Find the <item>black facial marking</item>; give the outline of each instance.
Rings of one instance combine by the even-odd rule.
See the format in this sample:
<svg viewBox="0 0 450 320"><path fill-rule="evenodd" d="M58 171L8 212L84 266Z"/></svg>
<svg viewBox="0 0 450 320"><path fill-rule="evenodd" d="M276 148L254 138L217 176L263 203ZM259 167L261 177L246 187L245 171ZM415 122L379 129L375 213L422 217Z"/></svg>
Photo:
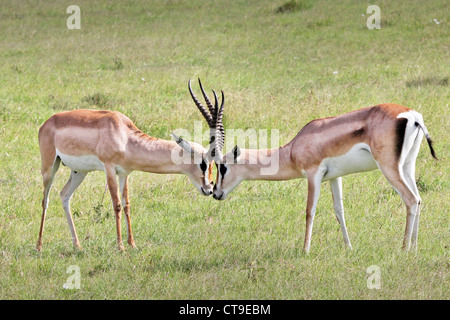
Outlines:
<svg viewBox="0 0 450 320"><path fill-rule="evenodd" d="M355 137L362 136L365 132L365 128L363 128L365 127L361 128L352 132L352 136Z"/></svg>
<svg viewBox="0 0 450 320"><path fill-rule="evenodd" d="M220 164L220 166L219 170L222 177L223 178L227 171L227 167L223 164Z"/></svg>
<svg viewBox="0 0 450 320"><path fill-rule="evenodd" d="M201 172L205 172L207 168L207 165L205 161L203 159L201 164L200 165L200 169L203 171Z"/></svg>

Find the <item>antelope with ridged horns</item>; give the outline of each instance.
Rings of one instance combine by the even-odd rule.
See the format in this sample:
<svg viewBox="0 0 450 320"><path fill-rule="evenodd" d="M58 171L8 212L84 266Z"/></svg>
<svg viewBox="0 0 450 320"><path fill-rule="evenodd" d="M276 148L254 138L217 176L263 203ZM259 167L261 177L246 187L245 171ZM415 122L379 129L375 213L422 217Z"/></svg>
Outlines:
<svg viewBox="0 0 450 320"><path fill-rule="evenodd" d="M44 193L42 204L42 214L37 247L38 252L42 250L42 240L44 225L49 199L49 192L55 175L61 162L71 170L70 177L60 193L61 199L71 233L73 244L76 249L81 249L72 217L70 207L70 200L73 193L90 171L100 170L106 173L107 184L112 200L116 221L117 243L119 250L124 250L121 232L121 217L122 209L125 214L127 227L128 243L131 247L135 247L130 218L130 203L128 193L128 175L135 170L163 174L185 174L202 195L209 196L213 193L213 181L212 173L215 144L211 142L209 151L199 144L187 142L174 134L171 135L175 141L160 139L149 136L136 127L131 120L120 112L115 111L79 110L56 113L42 125L39 131L39 143L41 158L41 171L43 179ZM214 128L216 123L216 115L208 117L210 127ZM173 162L173 154L185 159L180 163ZM217 97L216 106L212 106L208 98L207 103L213 111L218 110ZM197 106L204 108L197 99L193 99ZM192 92L189 80L189 91Z"/></svg>
<svg viewBox="0 0 450 320"><path fill-rule="evenodd" d="M215 162L218 169L213 197L218 200L223 200L243 180L284 180L300 178L306 178L308 189L306 212L306 226L303 250L309 253L314 218L322 181L330 181L335 215L340 224L346 247L351 248L344 217L342 190L342 177L349 174L379 169L403 200L407 210L406 228L403 240L403 250L409 250L412 244L417 248L417 240L421 200L415 180L415 165L421 142L425 134L432 156L437 160L430 136L426 128L421 114L409 108L395 104L383 104L357 110L338 116L314 120L305 125L289 143L278 148L268 149L242 149L236 146L224 156L220 147ZM273 162L277 162L276 170L265 170ZM225 133L222 129L220 140L225 141Z"/></svg>

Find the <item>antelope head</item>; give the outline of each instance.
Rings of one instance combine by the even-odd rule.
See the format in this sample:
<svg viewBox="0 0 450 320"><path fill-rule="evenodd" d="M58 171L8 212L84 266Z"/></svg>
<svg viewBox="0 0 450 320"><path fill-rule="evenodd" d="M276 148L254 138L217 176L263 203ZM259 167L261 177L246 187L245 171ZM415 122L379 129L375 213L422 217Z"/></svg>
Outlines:
<svg viewBox="0 0 450 320"><path fill-rule="evenodd" d="M190 158L189 165L185 166L188 168L184 171L194 186L200 191L200 193L206 196L210 196L213 192L213 185L214 185L212 172L213 168L213 164L207 155L207 150L202 146L198 144L194 143L190 143L186 141L173 133L171 135L174 141L184 150L185 150Z"/></svg>
<svg viewBox="0 0 450 320"><path fill-rule="evenodd" d="M210 161L214 162L217 168L217 174L216 183L214 186L213 197L218 200L222 200L243 180L243 176L240 172L240 166L235 166L240 157L240 149L237 145L229 152L224 155L223 153L223 149L225 141L225 132L223 124L224 98L224 93L221 91L222 100L219 108L217 95L214 90L212 90L214 97L214 107L205 92L199 78L199 83L202 94L206 102L208 109L207 109L201 104L192 91L189 80L189 89L193 100L209 125L210 131L210 147L207 156Z"/></svg>
<svg viewBox="0 0 450 320"><path fill-rule="evenodd" d="M204 90L200 79L198 80L202 94L205 100L207 108L203 106L192 91L190 78L188 84L189 91L193 100L197 107L204 117L210 129L209 151L197 144L193 143L189 143L176 135L172 133L172 137L177 144L190 155L192 159L201 159L201 161L195 161L193 166L187 174L191 181L203 194L208 196L213 193L213 180L212 171L214 163L222 161L221 151L223 148L224 129L222 123L224 100L224 96L222 91L222 101L220 107L219 106L217 95L213 90L215 104L213 105Z"/></svg>

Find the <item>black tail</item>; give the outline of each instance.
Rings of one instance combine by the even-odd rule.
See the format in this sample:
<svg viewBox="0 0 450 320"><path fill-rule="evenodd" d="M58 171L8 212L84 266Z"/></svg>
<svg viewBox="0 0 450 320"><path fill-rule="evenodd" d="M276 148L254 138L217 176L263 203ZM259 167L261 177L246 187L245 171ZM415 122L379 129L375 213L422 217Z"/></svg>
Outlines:
<svg viewBox="0 0 450 320"><path fill-rule="evenodd" d="M433 146L433 140L432 140L430 135L426 128L422 125L417 122L416 121L416 125L420 127L424 133L428 144L430 149L431 155L437 160L439 160L436 155Z"/></svg>
<svg viewBox="0 0 450 320"><path fill-rule="evenodd" d="M437 160L439 160L436 156L435 152L433 148L433 142L429 134L426 134L426 139L428 143L430 150L432 156Z"/></svg>

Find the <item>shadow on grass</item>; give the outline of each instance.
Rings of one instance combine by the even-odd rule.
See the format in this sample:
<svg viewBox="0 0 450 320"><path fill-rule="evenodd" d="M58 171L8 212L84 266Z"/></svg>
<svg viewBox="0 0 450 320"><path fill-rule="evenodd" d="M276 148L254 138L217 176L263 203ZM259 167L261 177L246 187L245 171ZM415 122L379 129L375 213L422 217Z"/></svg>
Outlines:
<svg viewBox="0 0 450 320"><path fill-rule="evenodd" d="M413 87L418 87L431 85L432 86L448 86L449 81L449 77L440 77L434 76L432 77L425 77L417 79L411 80L406 81L406 87L410 88Z"/></svg>
<svg viewBox="0 0 450 320"><path fill-rule="evenodd" d="M289 13L293 12L306 10L312 7L312 5L310 2L302 0L301 1L297 1L291 0L278 7L275 11L275 13L281 14L285 13Z"/></svg>

